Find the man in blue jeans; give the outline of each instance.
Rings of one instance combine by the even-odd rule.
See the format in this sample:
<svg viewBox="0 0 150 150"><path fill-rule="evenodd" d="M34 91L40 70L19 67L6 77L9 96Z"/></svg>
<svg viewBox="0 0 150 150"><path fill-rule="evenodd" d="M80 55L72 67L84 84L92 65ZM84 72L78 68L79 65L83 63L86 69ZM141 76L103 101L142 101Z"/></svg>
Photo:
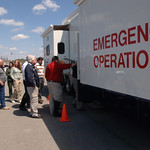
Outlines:
<svg viewBox="0 0 150 150"><path fill-rule="evenodd" d="M9 107L6 107L5 100L5 83L7 79L7 77L3 69L3 65L4 63L2 59L0 59L0 98L1 108L4 110L9 110Z"/></svg>

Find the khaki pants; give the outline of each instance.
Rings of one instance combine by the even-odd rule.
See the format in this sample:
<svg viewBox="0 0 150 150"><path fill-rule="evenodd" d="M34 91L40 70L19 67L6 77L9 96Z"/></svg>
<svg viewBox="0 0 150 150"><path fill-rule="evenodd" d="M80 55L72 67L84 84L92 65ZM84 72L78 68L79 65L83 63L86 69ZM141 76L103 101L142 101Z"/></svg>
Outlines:
<svg viewBox="0 0 150 150"><path fill-rule="evenodd" d="M49 106L50 114L56 116L58 115L58 111L60 104L62 101L62 88L60 83L54 82L47 82L47 84L49 91L50 97Z"/></svg>
<svg viewBox="0 0 150 150"><path fill-rule="evenodd" d="M23 89L22 85L22 81L20 78L19 80L17 79L15 80L13 80L14 93L13 94L11 98L12 99L18 99L16 100L21 101L22 97L22 89Z"/></svg>
<svg viewBox="0 0 150 150"><path fill-rule="evenodd" d="M30 99L30 106L31 112L30 110L30 115L34 116L38 116L38 108L37 110L38 106L38 88L37 87L33 88L35 87L27 87L27 89Z"/></svg>
<svg viewBox="0 0 150 150"><path fill-rule="evenodd" d="M53 97L56 101L61 102L62 102L62 88L60 83L56 82L47 82L48 90L49 88L50 99L53 99Z"/></svg>

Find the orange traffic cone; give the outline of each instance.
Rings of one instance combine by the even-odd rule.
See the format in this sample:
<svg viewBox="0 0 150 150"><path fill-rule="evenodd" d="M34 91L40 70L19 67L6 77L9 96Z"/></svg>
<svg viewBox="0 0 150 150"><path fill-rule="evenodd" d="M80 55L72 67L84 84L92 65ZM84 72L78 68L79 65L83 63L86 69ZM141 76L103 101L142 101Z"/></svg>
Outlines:
<svg viewBox="0 0 150 150"><path fill-rule="evenodd" d="M66 107L66 104L63 104L62 117L58 119L62 122L66 122L71 120L68 118Z"/></svg>
<svg viewBox="0 0 150 150"><path fill-rule="evenodd" d="M50 100L50 95L48 94L47 102L48 101Z"/></svg>

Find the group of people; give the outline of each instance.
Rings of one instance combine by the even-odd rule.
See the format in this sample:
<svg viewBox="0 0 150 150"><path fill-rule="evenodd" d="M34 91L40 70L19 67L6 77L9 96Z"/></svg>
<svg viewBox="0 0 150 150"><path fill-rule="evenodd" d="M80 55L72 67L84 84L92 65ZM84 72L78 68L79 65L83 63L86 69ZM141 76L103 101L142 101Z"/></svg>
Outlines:
<svg viewBox="0 0 150 150"><path fill-rule="evenodd" d="M47 65L45 73L44 70L44 66L42 65L43 57L39 57L36 61L36 57L31 55L28 55L25 62L24 63L21 68L20 62L17 59L14 64L11 62L9 63L9 67L6 72L6 75L3 69L3 60L0 60L0 97L1 107L3 110L7 110L10 108L5 106L5 91L4 86L7 79L7 81L9 89L9 95L12 103L13 102L14 103L16 99L20 104L20 110L27 111L26 107L30 107L30 114L32 118L42 118L42 117L38 112L38 103L43 103L41 92L43 88L45 79L46 77L50 98L50 105L51 105L53 101L53 110L51 106L50 107L50 113L54 116L56 117L61 115L58 110L62 101L62 87L61 85L63 81L63 70L75 67L78 65L75 63L65 64L60 62L58 56L54 56L51 63ZM23 76L23 81L25 92L22 98L22 74ZM12 84L14 88L14 92L12 92Z"/></svg>
<svg viewBox="0 0 150 150"><path fill-rule="evenodd" d="M5 83L7 79L7 81L9 92L9 96L12 103L15 103L17 100L20 104L20 107L19 105L20 110L27 111L26 105L26 103L28 108L29 106L31 110L30 112L30 116L31 114L32 118L40 118L42 117L38 114L37 105L38 107L38 103L43 103L42 97L41 95L42 89L44 85L44 77L45 79L44 71L44 67L42 64L43 58L41 57L38 58L38 60L36 60L36 57L31 55L28 55L24 64L23 63L22 68L20 63L17 59L14 63L12 62L9 63L9 67L7 69L5 74L3 66L4 64L3 60L0 59L0 96L1 108L4 110L9 110L9 107L6 107L5 100ZM22 83L22 74L23 76L23 81L25 92L22 98L22 94L23 90ZM12 86L15 89L13 90L12 91Z"/></svg>

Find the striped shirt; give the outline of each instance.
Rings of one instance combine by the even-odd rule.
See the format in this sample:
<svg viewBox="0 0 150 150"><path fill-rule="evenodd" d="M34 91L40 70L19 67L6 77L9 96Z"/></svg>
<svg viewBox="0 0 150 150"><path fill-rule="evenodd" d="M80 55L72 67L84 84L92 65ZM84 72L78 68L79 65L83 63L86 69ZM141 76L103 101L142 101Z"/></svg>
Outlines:
<svg viewBox="0 0 150 150"><path fill-rule="evenodd" d="M39 63L36 63L35 68L38 74L39 78L43 78L44 76L44 65L40 65Z"/></svg>

